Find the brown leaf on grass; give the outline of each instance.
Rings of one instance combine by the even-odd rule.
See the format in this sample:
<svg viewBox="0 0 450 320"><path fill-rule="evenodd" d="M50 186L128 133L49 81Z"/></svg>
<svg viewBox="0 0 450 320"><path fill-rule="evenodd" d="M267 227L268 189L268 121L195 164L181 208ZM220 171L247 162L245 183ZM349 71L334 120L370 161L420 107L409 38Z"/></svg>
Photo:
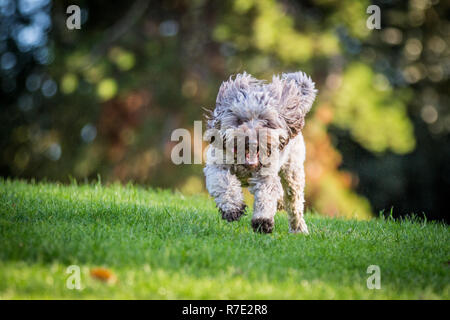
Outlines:
<svg viewBox="0 0 450 320"><path fill-rule="evenodd" d="M117 278L115 274L111 271L105 268L92 268L90 272L91 277L98 280L111 284L115 283L117 280Z"/></svg>

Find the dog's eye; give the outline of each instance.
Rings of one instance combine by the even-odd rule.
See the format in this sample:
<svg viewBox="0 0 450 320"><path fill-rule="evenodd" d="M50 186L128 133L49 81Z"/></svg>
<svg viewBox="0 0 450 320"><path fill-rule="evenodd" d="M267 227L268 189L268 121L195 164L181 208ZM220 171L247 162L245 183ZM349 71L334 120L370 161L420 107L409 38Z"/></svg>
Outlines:
<svg viewBox="0 0 450 320"><path fill-rule="evenodd" d="M268 120L266 122L266 126L271 129L276 129L276 127L277 127L275 122Z"/></svg>
<svg viewBox="0 0 450 320"><path fill-rule="evenodd" d="M237 122L238 125L242 125L243 123L242 119L238 119Z"/></svg>

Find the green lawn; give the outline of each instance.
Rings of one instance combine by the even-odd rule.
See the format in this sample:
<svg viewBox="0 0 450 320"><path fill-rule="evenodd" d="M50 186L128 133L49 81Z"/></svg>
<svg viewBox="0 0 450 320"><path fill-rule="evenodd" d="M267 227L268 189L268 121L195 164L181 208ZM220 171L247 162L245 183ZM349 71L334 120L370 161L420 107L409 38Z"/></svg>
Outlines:
<svg viewBox="0 0 450 320"><path fill-rule="evenodd" d="M376 219L364 221L325 218L315 214L307 214L306 219L311 232L309 236L289 234L286 213L277 214L275 232L269 236L252 232L249 214L239 222L231 224L221 220L212 200L203 195L189 197L163 190L148 190L133 186L122 186L39 184L0 180L0 299L78 298L201 299L387 299L450 299L450 233L447 225L407 220L394 222L390 219ZM70 290L66 287L67 269L70 265L80 265L82 290ZM378 265L381 270L381 290L369 290L365 284L369 276L366 272L369 265ZM90 269L104 266L116 275L118 281L108 284L91 277Z"/></svg>

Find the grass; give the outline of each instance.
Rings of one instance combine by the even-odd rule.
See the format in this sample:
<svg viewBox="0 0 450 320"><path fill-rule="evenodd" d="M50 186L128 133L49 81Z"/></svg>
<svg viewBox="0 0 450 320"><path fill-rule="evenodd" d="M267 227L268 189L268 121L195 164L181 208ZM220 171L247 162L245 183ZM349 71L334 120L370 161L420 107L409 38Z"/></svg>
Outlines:
<svg viewBox="0 0 450 320"><path fill-rule="evenodd" d="M275 232L270 235L255 234L250 227L250 214L233 224L221 220L212 200L202 195L189 197L163 190L147 190L134 186L68 185L0 180L0 299L90 299L94 298L183 299L420 299L450 299L450 233L447 225L411 219L399 221L379 218L366 221L334 219L308 213L305 217L311 232L309 236L289 234L286 213L277 213ZM65 286L69 276L66 272L69 265L80 265L82 290L70 290ZM369 290L366 285L368 265L379 265L381 272L381 290ZM117 277L116 283L106 283L90 276L90 269L104 266Z"/></svg>

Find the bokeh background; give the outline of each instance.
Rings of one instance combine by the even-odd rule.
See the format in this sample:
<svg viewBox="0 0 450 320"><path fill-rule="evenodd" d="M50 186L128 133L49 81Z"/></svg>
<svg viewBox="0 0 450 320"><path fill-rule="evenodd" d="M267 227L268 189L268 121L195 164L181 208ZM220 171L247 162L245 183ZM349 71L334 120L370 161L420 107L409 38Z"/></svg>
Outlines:
<svg viewBox="0 0 450 320"><path fill-rule="evenodd" d="M202 120L202 107L213 108L219 84L233 74L246 71L259 78L270 79L273 73L302 70L311 75L319 90L319 95L307 119L304 134L307 145L307 206L327 215L366 218L384 211L395 216L414 213L429 218L449 221L450 169L450 116L449 101L450 43L449 2L434 0L388 1L322 0L296 1L255 0L218 1L195 0L161 1L94 1L0 0L0 176L7 177L67 182L97 180L100 175L103 182L132 182L153 187L170 188L188 194L205 192L201 165L174 165L170 159L171 149L177 143L170 141L171 132L177 128L193 129L193 120ZM75 3L82 9L82 30L68 30L66 8ZM381 30L369 30L366 26L367 8L372 3L381 8Z"/></svg>

